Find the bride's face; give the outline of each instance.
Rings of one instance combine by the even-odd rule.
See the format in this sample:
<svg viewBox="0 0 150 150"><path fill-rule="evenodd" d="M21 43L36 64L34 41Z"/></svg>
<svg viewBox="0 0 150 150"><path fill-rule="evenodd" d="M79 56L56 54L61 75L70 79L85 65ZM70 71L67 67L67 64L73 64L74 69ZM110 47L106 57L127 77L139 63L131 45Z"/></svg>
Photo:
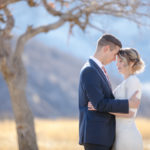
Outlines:
<svg viewBox="0 0 150 150"><path fill-rule="evenodd" d="M129 74L130 74L131 68L132 67L128 65L127 62L124 62L126 61L117 56L117 67L119 72L124 75Z"/></svg>

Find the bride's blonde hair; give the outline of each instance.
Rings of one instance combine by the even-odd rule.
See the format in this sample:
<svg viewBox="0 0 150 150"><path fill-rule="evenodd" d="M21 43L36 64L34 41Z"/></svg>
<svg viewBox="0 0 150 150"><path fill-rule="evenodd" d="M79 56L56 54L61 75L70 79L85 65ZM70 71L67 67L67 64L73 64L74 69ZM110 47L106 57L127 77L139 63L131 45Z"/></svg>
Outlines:
<svg viewBox="0 0 150 150"><path fill-rule="evenodd" d="M135 74L143 72L145 67L144 61L142 59L136 49L130 48L122 48L118 53L119 58L126 62L128 66L131 62L133 63L132 70L133 74Z"/></svg>

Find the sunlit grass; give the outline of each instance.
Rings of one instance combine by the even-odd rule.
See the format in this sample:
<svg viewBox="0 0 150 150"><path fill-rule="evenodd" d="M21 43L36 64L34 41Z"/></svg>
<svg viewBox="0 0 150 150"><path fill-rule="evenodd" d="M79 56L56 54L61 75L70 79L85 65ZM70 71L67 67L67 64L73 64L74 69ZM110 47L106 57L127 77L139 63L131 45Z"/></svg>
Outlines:
<svg viewBox="0 0 150 150"><path fill-rule="evenodd" d="M38 139L39 146L41 150L50 150L48 149L57 150L82 150L82 147L78 145L78 121L72 120L58 120L54 121L44 120L36 120L36 124L37 128L36 128ZM46 147L45 145L46 142Z"/></svg>
<svg viewBox="0 0 150 150"><path fill-rule="evenodd" d="M149 120L147 119L138 118L137 120L136 118L136 123L137 127L140 131L144 139L150 139L150 118Z"/></svg>
<svg viewBox="0 0 150 150"><path fill-rule="evenodd" d="M78 145L78 121L76 120L46 120L36 119L35 123L38 142L39 150L83 150L83 147ZM0 121L0 150L17 150L16 133L15 129L15 125L13 121L9 121L8 120L4 121ZM150 150L150 120L146 119L138 118L136 121L137 126L141 133L143 137L144 143L144 150Z"/></svg>

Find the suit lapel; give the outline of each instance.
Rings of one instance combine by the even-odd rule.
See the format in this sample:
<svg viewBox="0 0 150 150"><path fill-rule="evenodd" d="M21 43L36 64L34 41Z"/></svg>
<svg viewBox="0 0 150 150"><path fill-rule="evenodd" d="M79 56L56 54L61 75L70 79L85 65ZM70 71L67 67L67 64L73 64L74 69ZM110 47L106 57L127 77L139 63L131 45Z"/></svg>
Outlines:
<svg viewBox="0 0 150 150"><path fill-rule="evenodd" d="M89 59L89 64L90 62L91 66L95 68L100 76L102 76L102 77L105 81L109 89L112 91L112 90L109 84L107 79L102 70L92 59Z"/></svg>

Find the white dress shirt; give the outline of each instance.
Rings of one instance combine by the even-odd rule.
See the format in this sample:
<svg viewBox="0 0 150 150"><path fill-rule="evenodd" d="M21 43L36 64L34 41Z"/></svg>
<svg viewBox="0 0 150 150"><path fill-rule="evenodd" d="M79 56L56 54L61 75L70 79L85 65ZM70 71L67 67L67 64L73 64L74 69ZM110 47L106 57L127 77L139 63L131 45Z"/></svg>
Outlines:
<svg viewBox="0 0 150 150"><path fill-rule="evenodd" d="M111 83L109 79L108 75L104 66L98 59L93 56L91 56L90 59L92 59L99 67L99 69L100 67L103 72L106 78L107 79L110 86L111 88ZM105 71L104 72L104 70L105 70Z"/></svg>
<svg viewBox="0 0 150 150"><path fill-rule="evenodd" d="M93 56L90 56L90 60L91 59L100 67L104 74L105 76L105 74L102 68L103 66L103 65L98 59Z"/></svg>

